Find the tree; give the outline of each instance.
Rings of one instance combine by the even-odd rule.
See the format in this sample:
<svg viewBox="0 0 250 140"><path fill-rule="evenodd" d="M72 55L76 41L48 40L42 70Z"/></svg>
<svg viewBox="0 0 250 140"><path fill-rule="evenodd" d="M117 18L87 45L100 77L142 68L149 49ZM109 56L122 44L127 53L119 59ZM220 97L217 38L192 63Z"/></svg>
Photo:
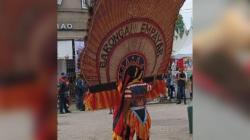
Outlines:
<svg viewBox="0 0 250 140"><path fill-rule="evenodd" d="M185 31L185 25L183 21L183 18L181 14L179 14L177 20L176 19L175 29L176 33L182 38L183 35Z"/></svg>

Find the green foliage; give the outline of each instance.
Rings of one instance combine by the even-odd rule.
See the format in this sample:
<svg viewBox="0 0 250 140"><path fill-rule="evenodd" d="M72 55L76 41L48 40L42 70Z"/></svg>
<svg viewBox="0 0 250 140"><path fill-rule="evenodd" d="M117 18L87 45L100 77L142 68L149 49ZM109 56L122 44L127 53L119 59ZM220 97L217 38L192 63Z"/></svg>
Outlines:
<svg viewBox="0 0 250 140"><path fill-rule="evenodd" d="M184 24L182 15L179 14L177 19L176 22L175 26L175 30L179 37L180 35L181 39L185 31L185 24Z"/></svg>

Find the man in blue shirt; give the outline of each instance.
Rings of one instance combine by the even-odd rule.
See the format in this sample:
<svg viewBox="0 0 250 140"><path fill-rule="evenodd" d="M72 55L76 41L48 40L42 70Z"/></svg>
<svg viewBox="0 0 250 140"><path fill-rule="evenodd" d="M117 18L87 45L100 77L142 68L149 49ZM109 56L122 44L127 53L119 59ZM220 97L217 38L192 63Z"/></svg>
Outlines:
<svg viewBox="0 0 250 140"><path fill-rule="evenodd" d="M79 111L84 111L85 109L83 102L83 98L85 93L87 90L87 85L83 79L82 81L82 76L80 76L76 79L75 83L75 87L76 101L76 105L77 109L81 110Z"/></svg>

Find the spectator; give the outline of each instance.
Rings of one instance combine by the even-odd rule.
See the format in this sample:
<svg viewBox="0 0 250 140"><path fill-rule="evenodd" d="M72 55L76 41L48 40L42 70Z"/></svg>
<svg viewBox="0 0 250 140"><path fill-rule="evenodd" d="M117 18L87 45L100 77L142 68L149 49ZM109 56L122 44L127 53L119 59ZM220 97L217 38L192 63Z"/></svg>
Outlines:
<svg viewBox="0 0 250 140"><path fill-rule="evenodd" d="M193 79L191 74L190 78L191 88L190 97L192 101L193 98Z"/></svg>
<svg viewBox="0 0 250 140"><path fill-rule="evenodd" d="M70 113L70 111L68 109L67 104L66 106L67 100L67 94L66 96L68 89L68 84L67 79L64 73L63 74L62 72L61 77L59 80L59 96L58 94L59 98L59 105L60 113L62 114L66 113Z"/></svg>
<svg viewBox="0 0 250 140"><path fill-rule="evenodd" d="M85 109L85 107L83 103L83 99L85 94L87 90L87 83L86 85L85 81L82 80L82 76L78 76L80 77L77 77L75 84L75 89L76 101L76 105L77 109L81 110L79 111L84 111Z"/></svg>
<svg viewBox="0 0 250 140"><path fill-rule="evenodd" d="M182 97L184 100L184 104L186 104L186 97L185 93L186 79L186 75L183 71L183 68L180 68L179 71L179 73L177 73L177 85L178 89L177 94L177 104L180 104L181 102Z"/></svg>
<svg viewBox="0 0 250 140"><path fill-rule="evenodd" d="M170 99L170 101L173 97L174 88L172 75L171 68L168 72L166 79L167 77L167 85L168 91L168 95Z"/></svg>

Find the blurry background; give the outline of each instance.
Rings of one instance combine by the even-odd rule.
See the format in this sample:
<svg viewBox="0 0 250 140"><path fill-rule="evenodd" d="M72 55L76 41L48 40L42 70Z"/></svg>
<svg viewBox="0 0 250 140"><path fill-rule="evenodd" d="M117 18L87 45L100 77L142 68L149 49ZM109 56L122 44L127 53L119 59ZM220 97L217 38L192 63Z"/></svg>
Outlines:
<svg viewBox="0 0 250 140"><path fill-rule="evenodd" d="M194 123L194 133L193 138L200 140L233 140L237 139L244 140L249 139L250 135L250 121L249 117L250 109L250 56L250 18L249 1L215 0L208 1L204 0L194 0L194 21L193 19L194 31L193 43L194 59Z"/></svg>
<svg viewBox="0 0 250 140"><path fill-rule="evenodd" d="M56 1L46 0L29 0L23 1L15 0L11 1L7 0L0 0L0 25L1 29L0 36L0 113L0 139L3 140L39 140L56 139L56 86L56 30L55 26L57 21L56 12Z"/></svg>

